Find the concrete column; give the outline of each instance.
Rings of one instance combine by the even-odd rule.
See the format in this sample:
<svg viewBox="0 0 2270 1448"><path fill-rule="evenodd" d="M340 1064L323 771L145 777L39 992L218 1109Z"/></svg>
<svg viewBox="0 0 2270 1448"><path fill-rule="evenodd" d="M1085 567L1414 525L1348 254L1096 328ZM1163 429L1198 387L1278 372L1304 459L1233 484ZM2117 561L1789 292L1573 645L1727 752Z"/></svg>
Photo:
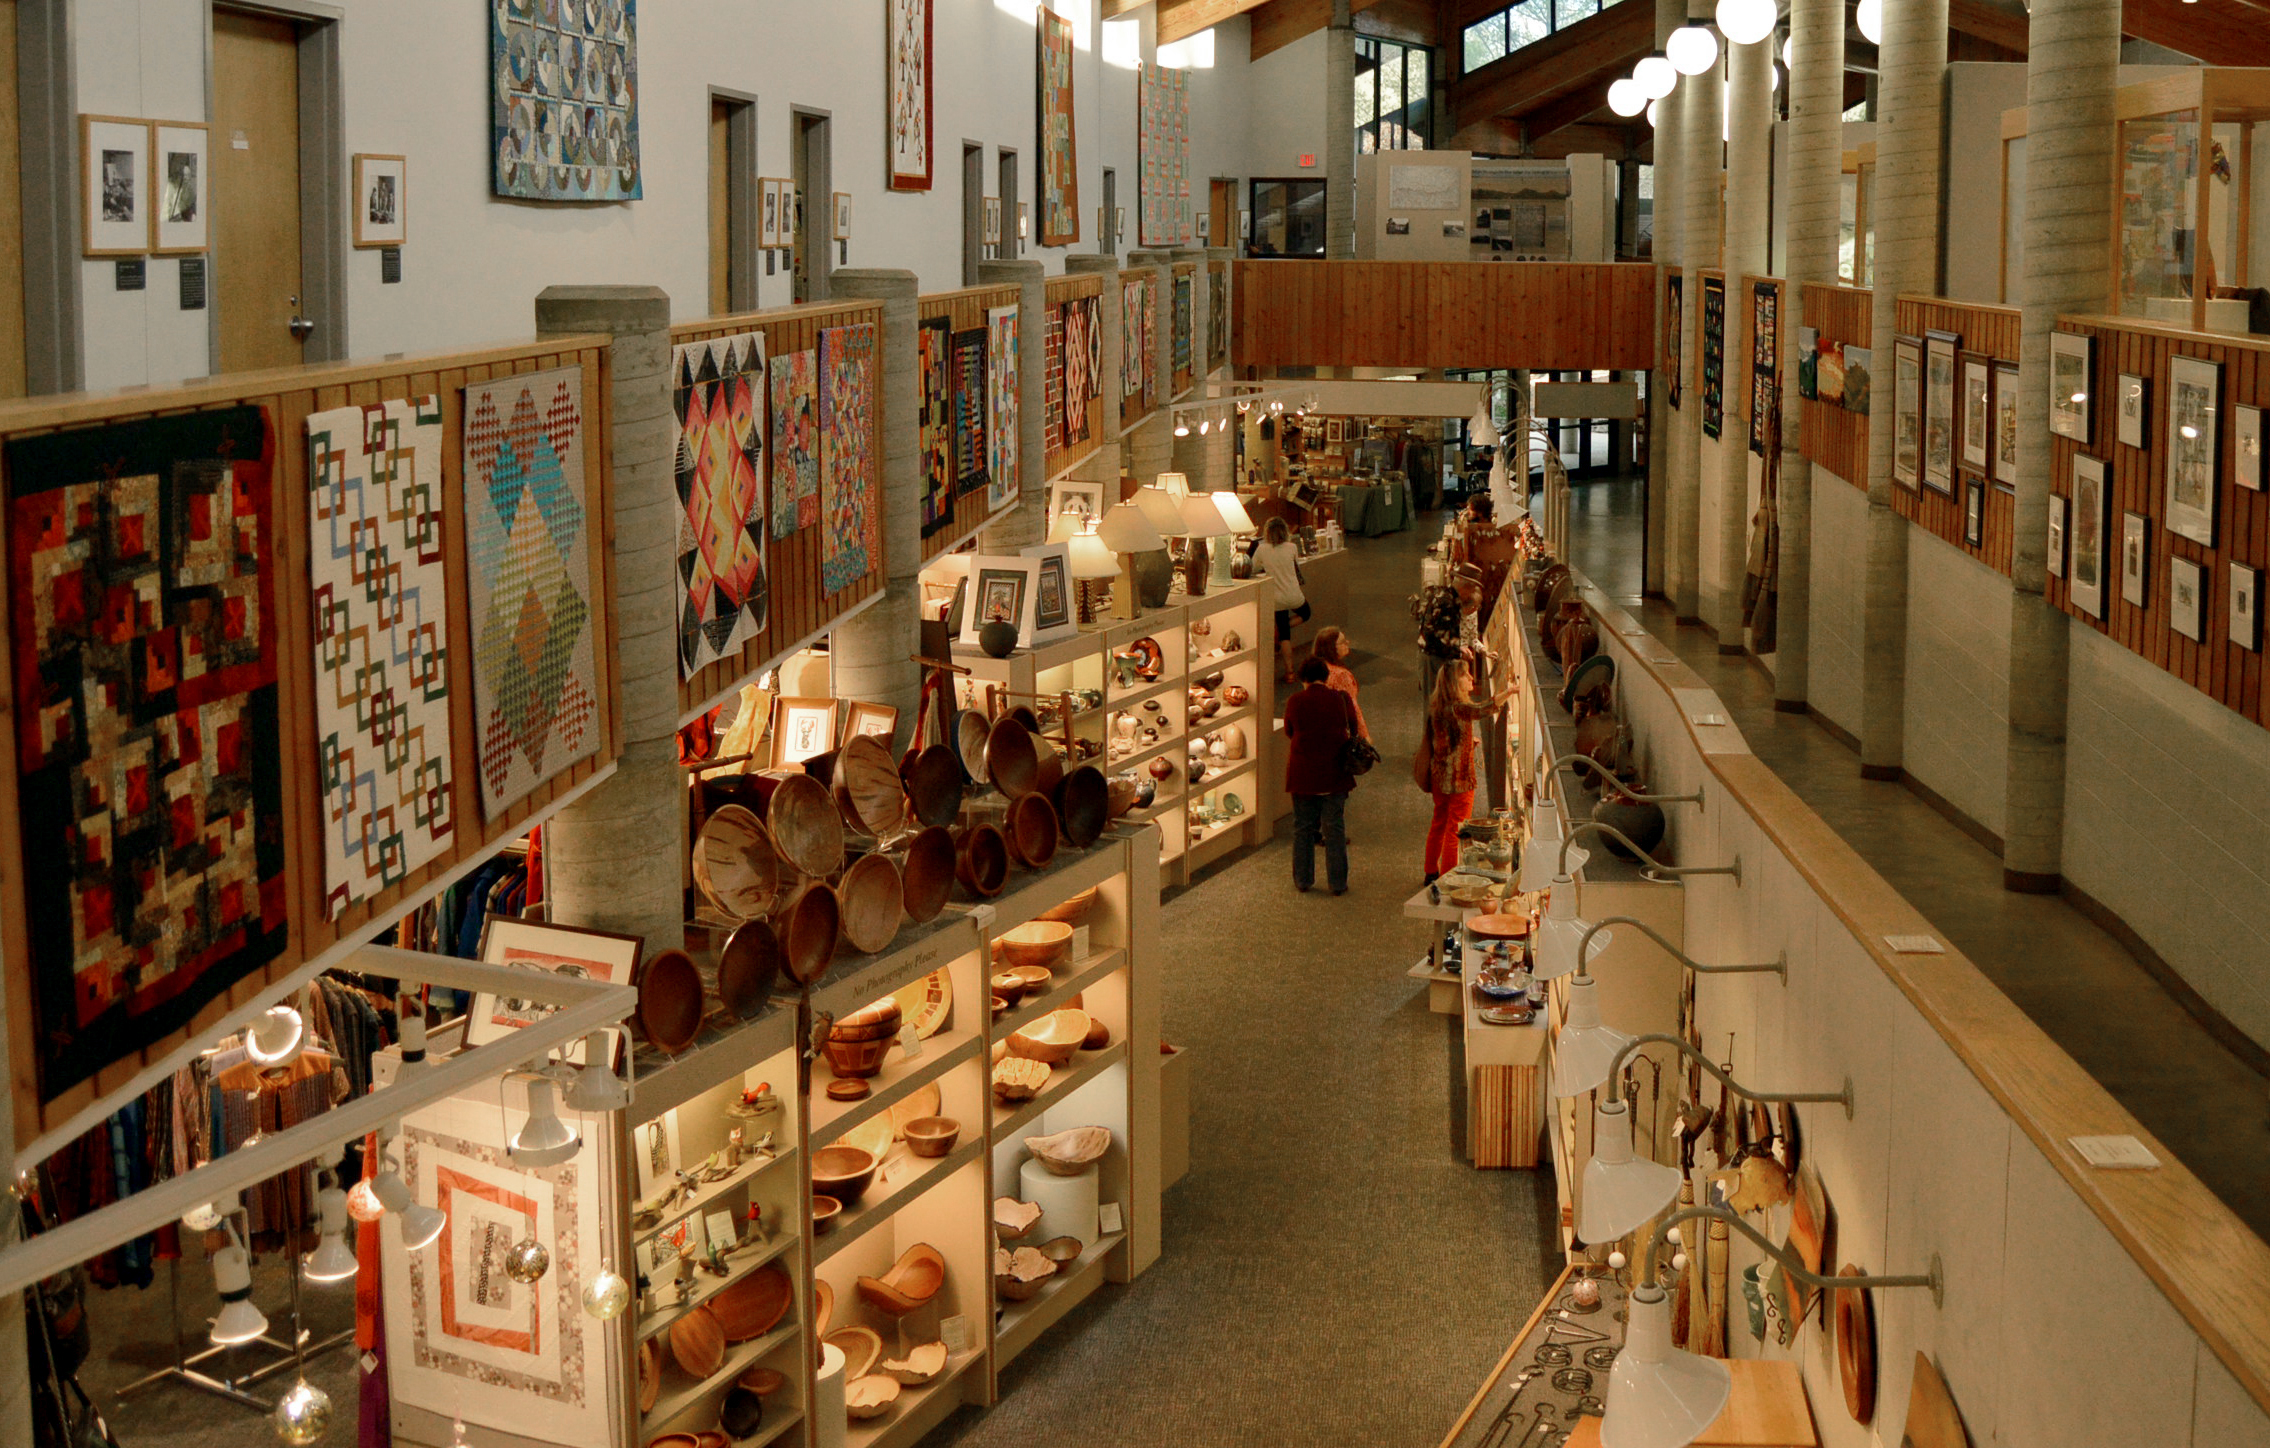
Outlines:
<svg viewBox="0 0 2270 1448"><path fill-rule="evenodd" d="M912 271L860 268L833 271L830 284L833 298L881 301L883 308L879 352L881 387L878 412L882 465L882 531L885 581L884 598L831 631L830 644L832 684L838 697L894 705L904 728L910 732L919 707L920 669L910 661L919 651L919 601L921 472L917 335L919 282ZM986 263L1014 267L1038 267L1039 263Z"/></svg>
<svg viewBox="0 0 2270 1448"><path fill-rule="evenodd" d="M1107 500L1117 501L1122 454L1120 377L1122 353L1121 278L1117 255L1073 255L1066 258L1067 273L1098 275L1102 280L1100 314L1101 356L1100 446L1087 462L1074 469L1075 475L1085 480L1099 480L1114 485L1106 491Z"/></svg>
<svg viewBox="0 0 2270 1448"><path fill-rule="evenodd" d="M1748 312L1747 277L1766 273L1771 185L1771 74L1775 41L1771 38L1747 45L1727 44L1727 124L1724 261L1727 274L1729 323ZM1749 440L1753 409L1751 334L1728 337L1726 422L1719 481L1717 537L1703 545L1714 553L1718 584L1713 622L1720 653L1743 653L1747 639L1744 602L1750 521Z"/></svg>
<svg viewBox="0 0 2270 1448"><path fill-rule="evenodd" d="M1637 258L1639 231L1639 193L1640 163L1629 155L1617 162L1618 190L1615 257L1620 261Z"/></svg>
<svg viewBox="0 0 2270 1448"><path fill-rule="evenodd" d="M1706 478L1702 429L1703 283L1698 269L1721 266L1722 72L1722 65L1693 77L1682 76L1670 100L1680 106L1683 203L1682 259L1688 270L1684 298L1687 378L1679 441L1682 455L1677 489L1672 499L1670 593L1679 623L1703 623L1701 582L1700 495Z"/></svg>
<svg viewBox="0 0 2270 1448"><path fill-rule="evenodd" d="M2034 0L2030 32L2028 88L2029 126L2025 204L2018 460L2014 542L2004 875L2007 889L2043 892L2056 890L2061 875L2068 684L2069 621L2044 598L2047 509L2052 478L2046 397L2049 336L2059 313L2101 312L2107 309L2108 217L2113 214L2114 97L2119 59L2121 10L2117 0Z"/></svg>
<svg viewBox="0 0 2270 1448"><path fill-rule="evenodd" d="M1133 429L1129 435L1128 462L1138 487L1153 482L1160 473L1173 470L1173 440L1170 418L1171 366L1171 318L1172 252L1160 250L1130 252L1129 260L1132 267L1148 269L1153 279L1151 290L1154 343L1147 364L1151 369L1157 406L1151 416Z"/></svg>
<svg viewBox="0 0 2270 1448"><path fill-rule="evenodd" d="M1019 289L1019 455L1020 495L1016 503L984 531L979 546L988 553L1009 554L1045 541L1046 453L1045 407L1046 269L1038 260L980 262L979 271L981 286L1017 285Z"/></svg>
<svg viewBox="0 0 2270 1448"><path fill-rule="evenodd" d="M1797 386L1797 328L1803 323L1804 289L1808 282L1831 283L1836 277L1840 205L1845 15L1841 0L1792 0L1789 146L1786 293L1781 329L1783 409L1777 508L1780 529L1775 704L1782 711L1803 712L1809 696L1810 550L1813 468L1801 451L1802 403Z"/></svg>
<svg viewBox="0 0 2270 1448"><path fill-rule="evenodd" d="M1328 260L1354 259L1355 211L1354 32L1351 0L1331 0L1332 20L1326 35L1325 155L1326 171L1326 239Z"/></svg>
<svg viewBox="0 0 2270 1448"><path fill-rule="evenodd" d="M1682 409L1671 408L1669 395L1676 372L1658 369L1650 381L1646 507L1646 539L1643 589L1648 595L1669 598L1670 516L1682 458L1676 442L1685 413L1698 405L1686 398ZM1656 332L1654 355L1659 363L1666 358L1671 323L1667 304L1669 275L1681 262L1679 104L1673 97L1656 104L1652 143L1652 258L1655 264ZM1670 33L1684 22L1684 0L1656 0L1655 50L1661 54Z"/></svg>
<svg viewBox="0 0 2270 1448"><path fill-rule="evenodd" d="M1874 355L1864 581L1861 728L1862 775L1874 779L1897 778L1904 756L1905 647L1907 627L1908 523L1894 510L1891 468L1896 388L1895 303L1900 294L1937 295L1939 288L1940 189L1947 43L1947 0L1903 0L1885 8L1879 56L1872 349Z"/></svg>
<svg viewBox="0 0 2270 1448"><path fill-rule="evenodd" d="M1235 411L1226 411L1217 417L1211 431L1205 437L1205 486L1213 490L1234 488L1235 446L1232 427ZM1202 252L1198 288L1199 305L1204 319L1203 338L1209 343L1218 338L1231 338L1234 314L1225 307L1224 315L1214 314L1208 267L1220 261L1234 277L1233 248L1211 247ZM1198 355L1200 376L1210 380L1226 380L1234 374L1227 362L1219 374L1207 371L1208 352L1202 350ZM1202 386L1201 394L1212 395L1216 389ZM1230 293L1225 289L1225 304ZM1231 349L1225 346L1225 358Z"/></svg>
<svg viewBox="0 0 2270 1448"><path fill-rule="evenodd" d="M614 777L556 814L546 827L545 844L552 918L559 923L640 935L648 952L683 947L681 839L684 833L684 788L676 757L678 710L675 431L671 386L670 298L658 288L635 286L563 286L544 289L535 302L538 335L610 334L612 514L616 572L615 629L619 661L623 746Z"/></svg>

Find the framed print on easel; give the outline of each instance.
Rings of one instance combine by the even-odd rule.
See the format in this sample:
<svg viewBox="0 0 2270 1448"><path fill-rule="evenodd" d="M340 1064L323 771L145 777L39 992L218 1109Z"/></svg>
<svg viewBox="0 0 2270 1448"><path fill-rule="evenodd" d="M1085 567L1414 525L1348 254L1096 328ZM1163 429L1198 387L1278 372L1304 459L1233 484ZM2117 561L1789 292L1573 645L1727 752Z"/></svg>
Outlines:
<svg viewBox="0 0 2270 1448"><path fill-rule="evenodd" d="M846 701L844 725L841 738L843 742L859 737L878 737L889 743L895 732L898 711L895 706L862 700Z"/></svg>
<svg viewBox="0 0 2270 1448"><path fill-rule="evenodd" d="M1023 556L1034 559L1038 564L1034 585L1032 645L1038 645L1078 633L1069 566L1069 543L1054 542L1029 547L1021 551Z"/></svg>
<svg viewBox="0 0 2270 1448"><path fill-rule="evenodd" d="M80 151L83 256L145 256L152 243L151 176L152 127L145 120L95 115L80 116Z"/></svg>
<svg viewBox="0 0 2270 1448"><path fill-rule="evenodd" d="M355 201L353 245L358 248L378 248L401 245L406 241L406 158L399 155L364 153L353 156L353 176Z"/></svg>
<svg viewBox="0 0 2270 1448"><path fill-rule="evenodd" d="M773 700L771 767L780 768L800 763L836 748L836 720L838 700L827 698L781 696Z"/></svg>
<svg viewBox="0 0 2270 1448"><path fill-rule="evenodd" d="M153 179L151 241L152 254L181 255L202 253L210 248L210 176L207 127L202 123L153 122L151 126L151 172Z"/></svg>

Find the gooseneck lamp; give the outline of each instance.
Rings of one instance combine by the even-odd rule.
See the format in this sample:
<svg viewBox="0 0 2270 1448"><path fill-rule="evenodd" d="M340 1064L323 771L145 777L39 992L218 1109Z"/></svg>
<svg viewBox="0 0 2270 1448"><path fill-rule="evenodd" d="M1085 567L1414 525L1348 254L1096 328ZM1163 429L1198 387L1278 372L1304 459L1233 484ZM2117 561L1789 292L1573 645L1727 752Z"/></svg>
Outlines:
<svg viewBox="0 0 2270 1448"><path fill-rule="evenodd" d="M1586 821L1569 830L1561 842L1556 871L1550 885L1546 918L1541 928L1535 976L1547 979L1568 973L1578 967L1577 946L1590 927L1576 912L1569 849L1579 835L1590 834L1615 840L1657 875L1678 878L1709 875L1731 875L1739 885L1741 869L1739 855L1730 865L1673 867L1661 863L1619 830L1597 821Z"/></svg>
<svg viewBox="0 0 2270 1448"><path fill-rule="evenodd" d="M1646 935L1688 970L1701 974L1774 973L1787 983L1786 953L1772 963L1708 965L1693 960L1645 922L1629 916L1608 916L1595 923L1580 937L1575 953L1581 963L1570 981L1566 1016L1554 1042L1553 1088L1556 1098L1578 1096L1606 1081L1614 1059L1632 1038L1601 1023L1595 990L1596 983L1588 968L1593 951L1614 938L1609 925L1630 925Z"/></svg>

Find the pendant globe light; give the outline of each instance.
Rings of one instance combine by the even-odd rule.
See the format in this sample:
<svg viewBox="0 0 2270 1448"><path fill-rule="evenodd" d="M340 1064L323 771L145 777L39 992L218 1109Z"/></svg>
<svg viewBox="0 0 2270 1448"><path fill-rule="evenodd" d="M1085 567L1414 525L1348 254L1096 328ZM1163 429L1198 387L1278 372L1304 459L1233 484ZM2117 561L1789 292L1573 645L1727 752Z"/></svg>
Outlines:
<svg viewBox="0 0 2270 1448"><path fill-rule="evenodd" d="M1616 81L1609 86L1607 98L1610 109L1619 116L1630 118L1639 115L1647 106L1648 98L1636 81L1627 77Z"/></svg>
<svg viewBox="0 0 2270 1448"><path fill-rule="evenodd" d="M1873 44L1881 44L1882 0L1859 0L1855 13L1855 22L1863 37Z"/></svg>
<svg viewBox="0 0 2270 1448"><path fill-rule="evenodd" d="M1731 44L1752 44L1765 40L1772 34L1778 19L1777 7L1773 0L1718 0L1714 16L1719 29Z"/></svg>
<svg viewBox="0 0 2270 1448"><path fill-rule="evenodd" d="M1670 95L1677 82L1679 73L1670 60L1660 55L1648 55L1636 64L1631 78L1637 83L1650 100L1660 100Z"/></svg>
<svg viewBox="0 0 2270 1448"><path fill-rule="evenodd" d="M1689 76L1699 75L1714 67L1718 57L1717 39L1708 27L1689 24L1673 31L1666 42L1666 55L1669 62L1679 74Z"/></svg>

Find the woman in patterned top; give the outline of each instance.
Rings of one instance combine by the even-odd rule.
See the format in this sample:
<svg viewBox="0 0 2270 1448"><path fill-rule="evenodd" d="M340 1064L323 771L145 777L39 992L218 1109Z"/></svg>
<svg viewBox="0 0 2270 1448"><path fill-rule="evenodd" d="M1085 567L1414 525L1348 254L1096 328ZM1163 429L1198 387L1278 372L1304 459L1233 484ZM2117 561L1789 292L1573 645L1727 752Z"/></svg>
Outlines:
<svg viewBox="0 0 2270 1448"><path fill-rule="evenodd" d="M1471 699L1471 675L1463 659L1445 663L1437 676L1424 723L1428 735L1433 812L1426 841L1425 874L1429 883L1458 865L1458 830L1471 817L1476 786L1473 721L1490 715L1509 700L1515 691L1511 686L1483 702Z"/></svg>
<svg viewBox="0 0 2270 1448"><path fill-rule="evenodd" d="M1357 735L1368 742L1371 737L1361 711L1357 681L1346 661L1353 652L1346 631L1336 626L1327 626L1318 632L1312 644L1311 655L1326 666L1328 686L1345 694L1352 709Z"/></svg>

